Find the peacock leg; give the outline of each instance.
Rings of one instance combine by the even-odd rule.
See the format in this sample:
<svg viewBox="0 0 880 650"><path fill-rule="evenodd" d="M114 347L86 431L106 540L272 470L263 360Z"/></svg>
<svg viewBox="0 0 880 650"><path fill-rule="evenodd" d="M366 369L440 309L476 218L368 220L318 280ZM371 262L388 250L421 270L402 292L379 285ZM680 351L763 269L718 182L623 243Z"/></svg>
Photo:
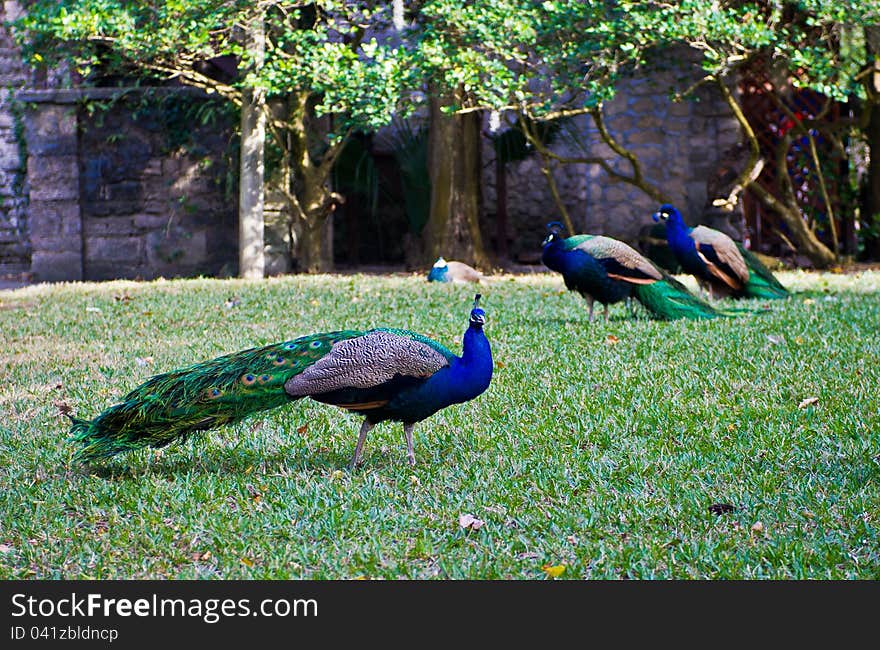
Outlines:
<svg viewBox="0 0 880 650"><path fill-rule="evenodd" d="M587 302L589 306L589 321L591 324L593 320L594 302L593 297L585 293L581 295L583 295Z"/></svg>
<svg viewBox="0 0 880 650"><path fill-rule="evenodd" d="M359 462L366 436L368 432L372 429L374 425L370 423L366 418L361 427L353 458L349 467L352 471Z"/></svg>
<svg viewBox="0 0 880 650"><path fill-rule="evenodd" d="M608 320L609 309L609 305L605 303L604 308L604 321L607 322Z"/></svg>
<svg viewBox="0 0 880 650"><path fill-rule="evenodd" d="M415 466L415 461L413 439L413 435L414 423L404 423L404 429L407 445L407 455L410 466Z"/></svg>

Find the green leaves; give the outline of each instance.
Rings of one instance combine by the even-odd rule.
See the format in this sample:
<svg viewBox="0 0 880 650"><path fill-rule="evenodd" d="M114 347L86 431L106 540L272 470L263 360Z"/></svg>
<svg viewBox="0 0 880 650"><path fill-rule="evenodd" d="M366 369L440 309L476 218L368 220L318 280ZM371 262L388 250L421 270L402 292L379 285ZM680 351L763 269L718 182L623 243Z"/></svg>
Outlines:
<svg viewBox="0 0 880 650"><path fill-rule="evenodd" d="M331 113L354 126L375 128L388 122L398 103L402 76L398 49L374 38L365 39L366 32L381 33L391 21L388 3L297 2L281 0L259 3L265 19L267 41L264 65L254 66L240 27L253 21L257 9L252 2L221 0L174 0L143 2L120 0L90 0L70 1L40 0L29 7L29 13L17 24L17 35L31 61L49 64L66 59L83 70L106 74L139 72L178 78L187 83L212 87L229 82L233 88L259 87L276 96L305 89L320 97L318 112ZM237 62L237 75L230 81L203 71L210 60L229 56Z"/></svg>

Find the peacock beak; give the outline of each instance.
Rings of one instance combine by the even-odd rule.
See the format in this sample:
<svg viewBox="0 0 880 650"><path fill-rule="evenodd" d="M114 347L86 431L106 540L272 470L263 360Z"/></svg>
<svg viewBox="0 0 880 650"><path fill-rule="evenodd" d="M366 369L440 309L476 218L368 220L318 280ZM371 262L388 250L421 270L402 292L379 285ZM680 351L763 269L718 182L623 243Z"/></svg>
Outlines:
<svg viewBox="0 0 880 650"><path fill-rule="evenodd" d="M652 216L653 221L658 222L660 222L661 218L661 217L659 212L655 212Z"/></svg>

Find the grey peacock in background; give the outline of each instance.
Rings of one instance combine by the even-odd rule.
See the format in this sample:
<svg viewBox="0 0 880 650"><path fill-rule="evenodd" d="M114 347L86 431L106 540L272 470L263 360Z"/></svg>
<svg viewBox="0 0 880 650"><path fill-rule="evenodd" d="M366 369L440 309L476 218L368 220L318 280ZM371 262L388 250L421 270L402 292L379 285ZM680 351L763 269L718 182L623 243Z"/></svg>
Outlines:
<svg viewBox="0 0 880 650"><path fill-rule="evenodd" d="M72 440L81 444L74 459L85 463L146 447L160 448L187 438L190 434L239 421L251 415L287 404L306 396L365 416L350 466L354 468L359 462L367 432L377 423L387 420L403 422L409 463L414 465L413 426L447 406L475 399L489 387L493 371L492 349L483 329L487 318L476 295L463 340L461 357L427 336L401 329L379 328L363 331L345 330L314 334L271 345L244 350L149 378L92 420L72 418Z"/></svg>
<svg viewBox="0 0 880 650"><path fill-rule="evenodd" d="M566 287L581 294L588 302L590 323L593 319L594 301L603 304L606 321L608 317L608 306L632 297L644 306L653 318L663 320L686 319L709 319L724 315L690 292L685 286L624 242L606 236L583 234L567 237L562 236L565 227L559 222L547 223L548 233L543 243L542 261L549 268L562 274Z"/></svg>
<svg viewBox="0 0 880 650"><path fill-rule="evenodd" d="M482 278L481 274L473 268L464 263L456 261L447 261L441 256L434 264L427 277L429 282L443 282L464 283L468 282L479 283Z"/></svg>
<svg viewBox="0 0 880 650"><path fill-rule="evenodd" d="M702 225L692 228L686 225L680 212L671 204L664 204L653 216L654 221L664 223L668 245L684 271L695 276L700 285L708 288L711 296L718 297L781 299L788 297L789 292L757 257L741 244L722 232Z"/></svg>

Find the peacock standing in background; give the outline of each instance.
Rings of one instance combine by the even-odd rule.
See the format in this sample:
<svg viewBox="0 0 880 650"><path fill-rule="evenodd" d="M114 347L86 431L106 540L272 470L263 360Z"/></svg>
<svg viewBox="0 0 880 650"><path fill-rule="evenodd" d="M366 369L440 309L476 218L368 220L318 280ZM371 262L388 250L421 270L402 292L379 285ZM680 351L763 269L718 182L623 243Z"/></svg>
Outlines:
<svg viewBox="0 0 880 650"><path fill-rule="evenodd" d="M669 204L664 204L653 216L654 221L665 223L667 243L685 272L694 275L702 286L708 287L711 296L718 297L781 299L789 296L789 292L756 256L724 233L706 226L688 227L677 209Z"/></svg>
<svg viewBox="0 0 880 650"><path fill-rule="evenodd" d="M409 464L414 464L413 425L450 405L470 401L488 389L493 371L491 348L483 330L486 318L477 293L463 339L462 356L457 356L438 342L420 334L395 328L378 328L365 331L346 330L314 334L279 343L237 352L150 378L90 421L71 417L73 440L83 445L74 456L76 461L89 462L148 446L158 448L185 439L192 433L239 421L251 415L305 397L352 411L365 416L350 467L354 468L359 461L366 435L375 424L387 420L403 422Z"/></svg>
<svg viewBox="0 0 880 650"><path fill-rule="evenodd" d="M447 261L441 256L434 264L427 278L429 282L445 282L464 283L466 282L479 283L482 278L481 274L473 268L464 263L456 261Z"/></svg>
<svg viewBox="0 0 880 650"><path fill-rule="evenodd" d="M624 242L605 236L583 234L565 238L561 236L564 228L558 221L547 224L549 232L543 243L542 261L549 268L562 274L567 288L580 293L588 302L590 323L593 317L594 301L604 304L605 318L608 319L608 306L632 297L639 301L655 319L670 320L683 318L706 319L721 316L713 307L689 292L686 287Z"/></svg>

